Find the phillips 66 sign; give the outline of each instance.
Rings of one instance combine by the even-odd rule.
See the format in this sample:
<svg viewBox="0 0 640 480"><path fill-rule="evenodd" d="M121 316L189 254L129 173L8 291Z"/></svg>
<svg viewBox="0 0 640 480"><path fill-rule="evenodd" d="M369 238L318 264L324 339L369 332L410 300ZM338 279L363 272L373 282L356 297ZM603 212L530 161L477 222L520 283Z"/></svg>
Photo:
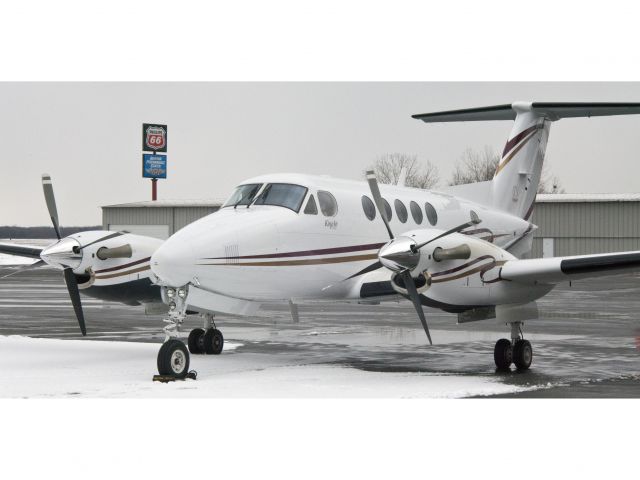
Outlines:
<svg viewBox="0 0 640 480"><path fill-rule="evenodd" d="M142 151L163 152L167 152L167 125L151 124L143 123L143 144Z"/></svg>

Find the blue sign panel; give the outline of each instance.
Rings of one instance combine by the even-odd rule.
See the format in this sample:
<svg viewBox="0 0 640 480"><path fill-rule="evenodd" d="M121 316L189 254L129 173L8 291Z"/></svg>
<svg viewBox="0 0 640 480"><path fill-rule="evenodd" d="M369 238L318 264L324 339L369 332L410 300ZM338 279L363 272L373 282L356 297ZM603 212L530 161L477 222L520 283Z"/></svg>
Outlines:
<svg viewBox="0 0 640 480"><path fill-rule="evenodd" d="M143 154L143 178L161 178L166 179L167 175L167 155L151 154Z"/></svg>

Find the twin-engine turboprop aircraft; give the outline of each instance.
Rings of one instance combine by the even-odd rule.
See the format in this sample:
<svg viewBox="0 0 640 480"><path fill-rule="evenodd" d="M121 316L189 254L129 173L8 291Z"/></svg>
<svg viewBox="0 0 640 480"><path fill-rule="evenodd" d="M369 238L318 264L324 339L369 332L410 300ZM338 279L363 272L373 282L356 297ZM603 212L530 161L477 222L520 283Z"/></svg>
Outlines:
<svg viewBox="0 0 640 480"><path fill-rule="evenodd" d="M150 256L164 242L158 239L124 232L102 231L85 231L62 238L61 234L51 178L48 174L43 174L42 180L45 199L58 241L44 248L31 247L4 243L0 244L0 252L39 260L25 268L31 268L47 264L63 270L64 278L82 334L86 335L85 321L80 296L80 291L88 296L105 300L120 302L128 305L155 304L162 305L159 287L151 282Z"/></svg>
<svg viewBox="0 0 640 480"><path fill-rule="evenodd" d="M530 250L535 226L530 222L551 123L562 118L640 114L640 103L515 103L508 105L414 115L425 122L515 120L493 180L430 191L391 185L378 185L371 171L367 174L368 183L314 176L291 174L267 175L246 180L236 189L222 209L178 231L154 252L150 261L155 283L162 286L162 299L169 307L167 339L158 353L158 373L184 378L189 370L189 353L219 353L224 339L213 323L213 314L251 315L261 303L311 300L377 302L405 297L412 301L430 342L431 338L422 305L458 313L460 322L483 320L495 317L511 327L511 338L497 340L493 357L498 369L508 369L513 362L518 369L529 369L533 356L531 344L522 337L523 321L538 316L534 301L550 292L558 282L640 269L640 252L632 252L521 260ZM187 348L178 338L179 329L188 311L204 313L205 329L191 330Z"/></svg>

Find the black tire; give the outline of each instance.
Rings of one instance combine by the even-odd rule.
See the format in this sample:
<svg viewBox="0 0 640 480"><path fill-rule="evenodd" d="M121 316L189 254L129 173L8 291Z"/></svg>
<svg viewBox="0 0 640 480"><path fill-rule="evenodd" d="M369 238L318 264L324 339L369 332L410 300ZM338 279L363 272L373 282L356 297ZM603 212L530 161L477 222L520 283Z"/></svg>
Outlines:
<svg viewBox="0 0 640 480"><path fill-rule="evenodd" d="M210 328L205 333L203 342L204 346L204 350L206 354L219 354L223 351L224 339L222 333L217 329Z"/></svg>
<svg viewBox="0 0 640 480"><path fill-rule="evenodd" d="M204 354L203 341L203 337L205 333L204 329L200 328L196 328L191 331L188 338L188 349L191 354Z"/></svg>
<svg viewBox="0 0 640 480"><path fill-rule="evenodd" d="M512 362L513 354L512 348L510 340L504 338L497 341L494 350L494 358L495 364L498 370L509 370L510 366Z"/></svg>
<svg viewBox="0 0 640 480"><path fill-rule="evenodd" d="M515 344L513 348L513 361L515 365L518 370L528 370L531 364L533 355L532 347L529 341L525 340L518 340Z"/></svg>
<svg viewBox="0 0 640 480"><path fill-rule="evenodd" d="M186 346L182 341L174 339L170 339L162 345L158 353L157 362L158 371L160 375L172 376L178 378L185 378L189 371L189 353Z"/></svg>

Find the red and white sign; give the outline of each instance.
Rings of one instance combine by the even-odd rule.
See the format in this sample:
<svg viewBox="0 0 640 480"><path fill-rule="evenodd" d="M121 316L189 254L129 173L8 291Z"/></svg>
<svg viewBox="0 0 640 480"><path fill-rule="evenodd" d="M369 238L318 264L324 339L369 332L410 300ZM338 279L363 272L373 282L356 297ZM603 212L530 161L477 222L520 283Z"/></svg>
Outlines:
<svg viewBox="0 0 640 480"><path fill-rule="evenodd" d="M143 151L166 152L167 142L167 132L166 125L162 125L144 124L143 137Z"/></svg>

